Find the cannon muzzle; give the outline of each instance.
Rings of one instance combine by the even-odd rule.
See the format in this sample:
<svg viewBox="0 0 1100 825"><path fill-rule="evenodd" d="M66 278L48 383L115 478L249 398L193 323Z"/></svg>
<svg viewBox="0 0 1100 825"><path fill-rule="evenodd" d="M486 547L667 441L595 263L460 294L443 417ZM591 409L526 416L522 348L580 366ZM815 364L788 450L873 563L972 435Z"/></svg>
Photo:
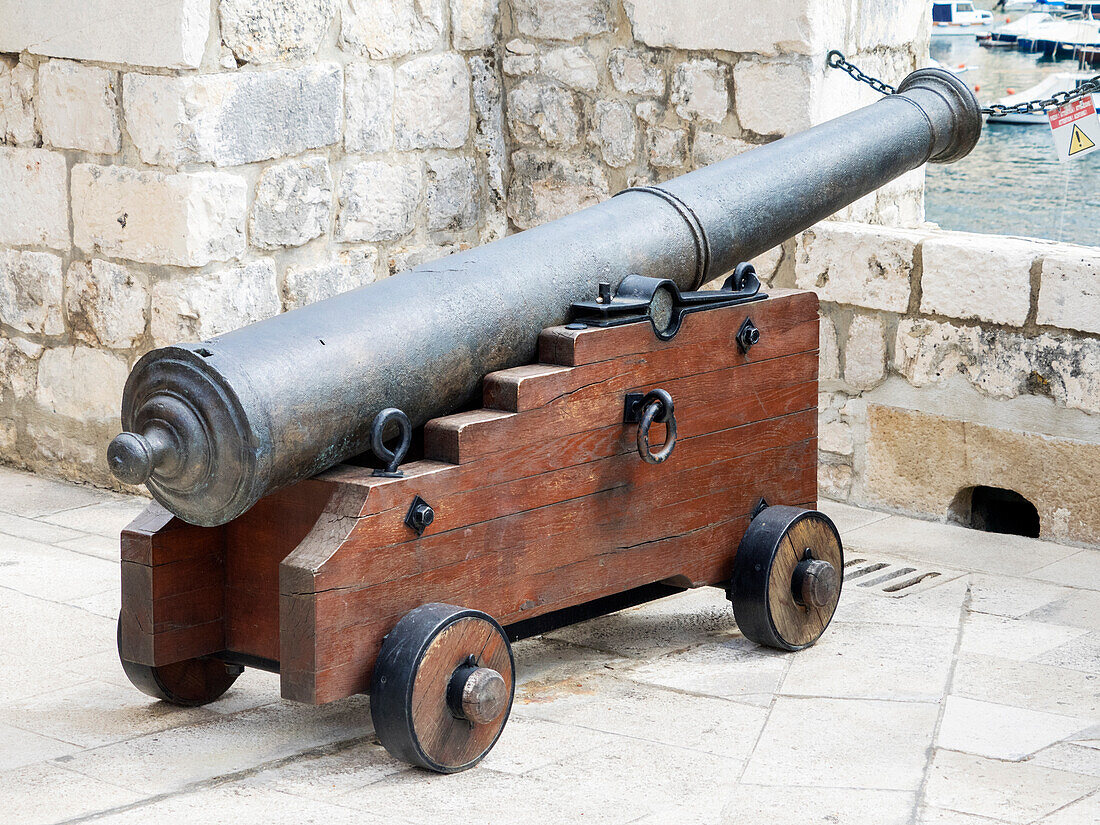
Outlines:
<svg viewBox="0 0 1100 825"><path fill-rule="evenodd" d="M136 364L124 389L121 433L110 445L108 459L112 472L126 483L145 483L158 501L189 523L212 527L237 517L266 494L369 449L374 416L387 407L403 409L414 426L458 409L472 398L485 374L532 361L541 329L566 322L573 303L594 297L601 282L616 287L629 274L668 279L684 290L696 289L926 161L949 163L968 154L979 139L983 120L970 88L949 72L925 68L906 77L896 94L822 125L656 186L634 188L576 214L200 343L151 350Z"/></svg>

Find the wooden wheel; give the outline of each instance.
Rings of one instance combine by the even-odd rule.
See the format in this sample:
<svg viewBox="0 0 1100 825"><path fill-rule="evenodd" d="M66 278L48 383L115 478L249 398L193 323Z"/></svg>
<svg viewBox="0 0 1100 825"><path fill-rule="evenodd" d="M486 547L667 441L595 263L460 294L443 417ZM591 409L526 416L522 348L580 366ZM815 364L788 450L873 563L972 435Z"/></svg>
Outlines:
<svg viewBox="0 0 1100 825"><path fill-rule="evenodd" d="M473 767L488 753L501 733L509 715L514 694L514 663L509 642L500 624L483 612L436 603L415 608L403 617L385 639L374 668L371 691L371 713L377 735L385 748L394 756L419 767L450 774Z"/></svg>
<svg viewBox="0 0 1100 825"><path fill-rule="evenodd" d="M739 629L749 639L763 645L790 651L806 648L817 640L831 621L840 597L843 569L843 551L840 537L833 522L822 513L789 506L773 506L765 509L753 520L741 541L734 562L734 572L729 592Z"/></svg>
<svg viewBox="0 0 1100 825"><path fill-rule="evenodd" d="M142 692L152 697L178 706L191 707L203 705L215 701L225 693L243 671L241 667L210 658L196 658L161 666L150 666L124 660L120 654L120 662L130 682ZM121 651L121 619L116 630L116 640Z"/></svg>

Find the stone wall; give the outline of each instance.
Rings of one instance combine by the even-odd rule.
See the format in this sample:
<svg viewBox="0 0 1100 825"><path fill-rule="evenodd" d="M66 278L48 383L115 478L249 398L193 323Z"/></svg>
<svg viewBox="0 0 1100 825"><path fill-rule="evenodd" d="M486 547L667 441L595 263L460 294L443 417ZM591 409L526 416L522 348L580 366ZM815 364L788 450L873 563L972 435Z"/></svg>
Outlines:
<svg viewBox="0 0 1100 825"><path fill-rule="evenodd" d="M917 64L929 31L923 0L664 0L181 0L152 4L137 0L0 0L0 459L41 471L108 485L104 446L117 431L121 388L133 362L150 347L211 336L387 275L454 249L484 243L602 200L627 185L664 179L789 133L873 99L873 93L824 70L826 48L843 47L871 68L898 78ZM915 226L922 216L919 173L845 212L850 219ZM781 261L778 249L760 263L770 273Z"/></svg>
<svg viewBox="0 0 1100 825"><path fill-rule="evenodd" d="M969 491L977 485L1012 490L1036 505L1043 538L1100 545L1100 362L1100 249L1014 238L824 222L789 244L791 265L777 276L776 282L817 291L822 301L820 481L823 494L842 500L937 517L965 519Z"/></svg>

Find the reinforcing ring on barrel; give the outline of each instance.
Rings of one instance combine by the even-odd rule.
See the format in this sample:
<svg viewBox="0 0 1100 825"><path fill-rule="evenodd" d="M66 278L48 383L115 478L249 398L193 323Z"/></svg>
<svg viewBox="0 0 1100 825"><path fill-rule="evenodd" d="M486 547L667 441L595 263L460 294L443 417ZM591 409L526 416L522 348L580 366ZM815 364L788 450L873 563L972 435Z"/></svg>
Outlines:
<svg viewBox="0 0 1100 825"><path fill-rule="evenodd" d="M371 427L371 448L373 453L386 464L385 469L376 469L372 474L377 477L400 478L404 475L397 469L403 460L411 445L412 435L412 426L410 420L402 410L395 408L387 408L376 414ZM391 423L397 424L400 440L396 447L392 450L385 445L384 440L385 431Z"/></svg>
<svg viewBox="0 0 1100 825"><path fill-rule="evenodd" d="M638 423L636 442L640 457L647 463L656 464L664 462L671 454L676 444L677 427L672 396L664 389L654 389L643 395L639 393L629 393L626 398L624 408L624 423ZM664 443L660 449L655 452L651 449L649 438L650 428L654 422L666 424L666 435Z"/></svg>

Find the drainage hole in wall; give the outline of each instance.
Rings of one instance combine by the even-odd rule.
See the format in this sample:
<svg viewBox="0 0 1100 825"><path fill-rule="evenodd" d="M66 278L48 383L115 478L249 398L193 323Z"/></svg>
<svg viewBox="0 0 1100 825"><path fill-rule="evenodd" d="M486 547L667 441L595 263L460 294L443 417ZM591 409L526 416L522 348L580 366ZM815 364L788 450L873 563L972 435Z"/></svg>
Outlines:
<svg viewBox="0 0 1100 825"><path fill-rule="evenodd" d="M950 516L952 520L970 528L989 532L1037 538L1040 533L1040 521L1036 507L1022 495L1012 490L985 486L975 486L961 489L950 506Z"/></svg>

